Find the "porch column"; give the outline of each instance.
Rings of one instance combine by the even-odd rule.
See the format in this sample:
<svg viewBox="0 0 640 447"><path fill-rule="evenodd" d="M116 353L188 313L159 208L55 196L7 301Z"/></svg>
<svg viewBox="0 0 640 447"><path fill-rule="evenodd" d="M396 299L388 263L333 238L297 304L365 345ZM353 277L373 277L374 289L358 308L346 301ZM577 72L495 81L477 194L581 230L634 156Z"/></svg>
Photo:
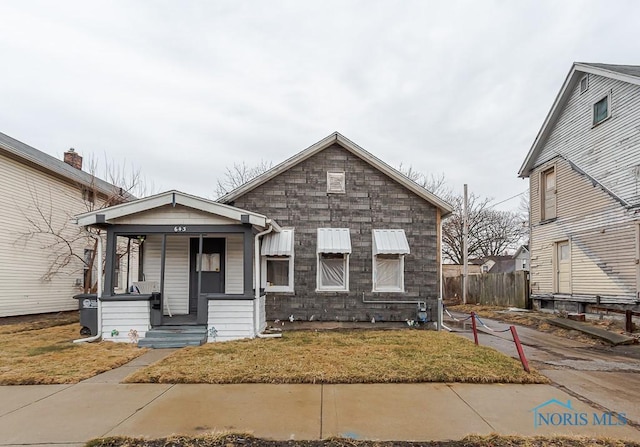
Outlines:
<svg viewBox="0 0 640 447"><path fill-rule="evenodd" d="M254 236L252 226L246 225L244 229L244 239L243 237L244 245L243 261L244 267L244 296L254 296L253 285L254 270L253 255ZM260 287L260 280L258 277L255 285L256 289Z"/></svg>
<svg viewBox="0 0 640 447"><path fill-rule="evenodd" d="M117 235L113 229L109 228L107 231L106 245L105 266L105 271L104 273L105 277L104 286L102 294L104 296L112 296L114 291L114 286L113 282L114 276L114 269L116 252L117 242ZM102 275L102 272L97 272L98 275Z"/></svg>

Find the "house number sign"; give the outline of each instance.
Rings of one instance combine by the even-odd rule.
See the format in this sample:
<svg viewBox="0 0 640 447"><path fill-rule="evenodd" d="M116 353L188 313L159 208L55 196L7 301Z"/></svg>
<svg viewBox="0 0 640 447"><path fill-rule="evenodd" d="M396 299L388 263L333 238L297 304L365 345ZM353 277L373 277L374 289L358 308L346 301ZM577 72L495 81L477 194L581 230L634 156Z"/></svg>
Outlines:
<svg viewBox="0 0 640 447"><path fill-rule="evenodd" d="M174 232L185 232L187 231L187 227L185 226L175 226L174 228Z"/></svg>

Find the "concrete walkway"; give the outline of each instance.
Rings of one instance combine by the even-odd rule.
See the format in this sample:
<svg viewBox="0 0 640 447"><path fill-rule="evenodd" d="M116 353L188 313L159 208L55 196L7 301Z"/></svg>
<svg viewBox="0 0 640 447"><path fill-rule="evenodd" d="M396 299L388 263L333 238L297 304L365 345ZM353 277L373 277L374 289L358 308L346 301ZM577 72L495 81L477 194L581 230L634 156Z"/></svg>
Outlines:
<svg viewBox="0 0 640 447"><path fill-rule="evenodd" d="M168 353L152 351L129 365L74 385L22 386L0 386L0 446L37 445L80 446L91 438L120 435L156 438L176 434L196 435L224 431L251 433L255 436L281 440L298 439L319 439L336 436L360 439L395 440L438 440L459 439L469 434L487 434L492 433L530 435L560 434L575 435L596 435L640 441L640 431L628 425L613 425L617 420L606 426L594 424L594 413L602 422L601 411L550 385L452 384L289 385L250 384L244 385L197 385L121 384L117 382L134 368ZM535 426L535 408L553 399L564 404L570 401L571 411L585 414L589 422L583 426L561 425ZM546 413L566 413L566 408L553 403L538 411Z"/></svg>

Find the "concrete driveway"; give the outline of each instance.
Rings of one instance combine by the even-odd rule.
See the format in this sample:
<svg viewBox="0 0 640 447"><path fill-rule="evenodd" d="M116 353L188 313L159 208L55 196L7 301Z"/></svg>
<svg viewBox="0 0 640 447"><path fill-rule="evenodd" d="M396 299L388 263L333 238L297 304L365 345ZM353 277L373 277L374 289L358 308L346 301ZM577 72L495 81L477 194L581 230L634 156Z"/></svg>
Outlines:
<svg viewBox="0 0 640 447"><path fill-rule="evenodd" d="M601 410L625 415L630 422L640 428L640 345L621 346L611 347L595 346L516 325L517 331L524 348L525 354L530 363L542 373L552 380L556 387ZM480 345L490 346L510 356L519 358L510 332L500 333L491 331L479 326L480 331L479 340ZM449 319L446 323L457 333L467 338L473 339L470 323L457 324ZM499 330L507 328L508 323L481 318L485 325L492 329ZM467 315L454 313L454 317L461 319Z"/></svg>

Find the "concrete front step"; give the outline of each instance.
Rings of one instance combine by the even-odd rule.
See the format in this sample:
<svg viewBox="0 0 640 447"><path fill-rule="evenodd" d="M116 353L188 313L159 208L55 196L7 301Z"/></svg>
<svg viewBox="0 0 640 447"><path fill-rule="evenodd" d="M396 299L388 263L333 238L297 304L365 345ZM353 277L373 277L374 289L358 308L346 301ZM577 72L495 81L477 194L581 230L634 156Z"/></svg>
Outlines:
<svg viewBox="0 0 640 447"><path fill-rule="evenodd" d="M178 348L188 346L198 346L204 344L207 340L206 326L162 326L155 327L146 333L146 337L138 341L138 347L164 348Z"/></svg>

